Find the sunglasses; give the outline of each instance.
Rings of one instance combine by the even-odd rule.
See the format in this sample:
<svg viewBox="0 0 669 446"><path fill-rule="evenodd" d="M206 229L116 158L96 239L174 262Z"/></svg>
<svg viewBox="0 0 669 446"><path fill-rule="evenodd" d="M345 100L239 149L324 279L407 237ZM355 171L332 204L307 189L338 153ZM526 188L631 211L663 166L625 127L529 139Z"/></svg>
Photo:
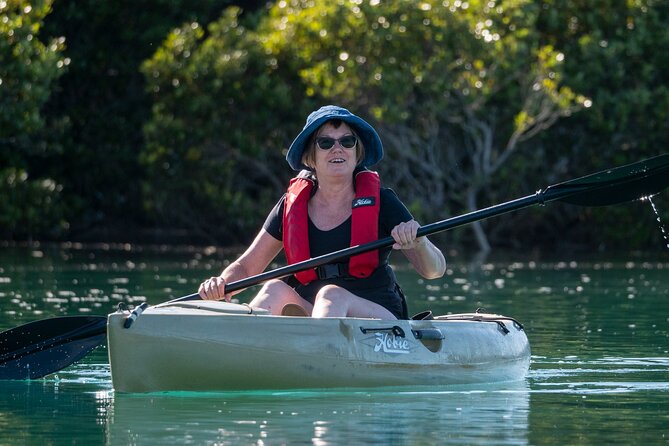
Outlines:
<svg viewBox="0 0 669 446"><path fill-rule="evenodd" d="M329 137L320 137L316 138L316 143L319 148L323 150L329 150L333 148L337 141L343 148L347 149L351 149L355 147L358 141L356 136L352 135L347 135L337 139Z"/></svg>

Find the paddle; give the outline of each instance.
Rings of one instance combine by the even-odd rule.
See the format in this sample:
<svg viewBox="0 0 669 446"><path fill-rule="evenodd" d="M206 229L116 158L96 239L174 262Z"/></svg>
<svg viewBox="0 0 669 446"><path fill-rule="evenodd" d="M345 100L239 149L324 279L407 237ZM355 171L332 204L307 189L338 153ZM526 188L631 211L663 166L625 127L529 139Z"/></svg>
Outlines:
<svg viewBox="0 0 669 446"><path fill-rule="evenodd" d="M0 379L37 379L66 367L80 359L103 342L106 335L106 317L98 316L65 316L31 322L0 333Z"/></svg>
<svg viewBox="0 0 669 446"><path fill-rule="evenodd" d="M421 227L418 232L418 236L425 236L534 205L556 201L585 206L603 206L630 201L657 194L669 185L669 153L657 157L597 173L548 187L528 196ZM57 318L38 321L0 333L0 379L13 379L38 378L57 371L73 363L104 340L104 317L73 316L68 318ZM390 236L373 242L344 249L227 284L227 290L232 291L244 289L271 279L279 278L369 251L391 246L395 242ZM143 304L134 310L126 325L128 327L147 305ZM199 294L191 294L165 303L199 299Z"/></svg>
<svg viewBox="0 0 669 446"><path fill-rule="evenodd" d="M583 206L603 206L621 203L655 195L669 186L669 153L642 161L589 175L576 179L550 186L531 195L521 198L423 226L418 231L417 236L425 236L534 205L556 201ZM366 252L391 246L395 243L391 236L365 244L351 247L283 267L227 284L226 291L230 292L247 288L271 279L280 278ZM199 299L199 294L191 294L165 303Z"/></svg>

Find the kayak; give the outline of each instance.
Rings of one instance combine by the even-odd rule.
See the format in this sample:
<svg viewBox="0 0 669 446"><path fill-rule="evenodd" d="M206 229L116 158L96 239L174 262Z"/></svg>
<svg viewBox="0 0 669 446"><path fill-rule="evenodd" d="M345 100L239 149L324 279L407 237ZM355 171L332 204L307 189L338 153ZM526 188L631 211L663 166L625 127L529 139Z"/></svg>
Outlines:
<svg viewBox="0 0 669 446"><path fill-rule="evenodd" d="M320 318L270 315L267 311L240 304L210 301L181 301L149 307L126 329L129 311L119 311L108 315L107 336L113 388L119 392L202 391L327 388L365 388L387 386L440 386L458 384L491 383L521 380L527 376L530 360L530 346L522 325L510 317L480 313L453 314L416 320L387 320L356 318Z"/></svg>

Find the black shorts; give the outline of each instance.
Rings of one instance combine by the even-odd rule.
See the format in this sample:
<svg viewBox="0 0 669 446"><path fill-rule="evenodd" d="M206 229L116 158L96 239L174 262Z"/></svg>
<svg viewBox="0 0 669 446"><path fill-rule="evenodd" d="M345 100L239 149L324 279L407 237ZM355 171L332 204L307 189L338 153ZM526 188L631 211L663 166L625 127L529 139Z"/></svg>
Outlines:
<svg viewBox="0 0 669 446"><path fill-rule="evenodd" d="M404 319L408 318L405 298L400 287L397 283L393 272L388 264L379 266L368 278L356 278L352 276L347 276L313 281L306 285L301 284L293 275L284 280L303 298L313 304L316 295L323 286L331 284L341 287L360 297L380 305L388 310L399 319Z"/></svg>

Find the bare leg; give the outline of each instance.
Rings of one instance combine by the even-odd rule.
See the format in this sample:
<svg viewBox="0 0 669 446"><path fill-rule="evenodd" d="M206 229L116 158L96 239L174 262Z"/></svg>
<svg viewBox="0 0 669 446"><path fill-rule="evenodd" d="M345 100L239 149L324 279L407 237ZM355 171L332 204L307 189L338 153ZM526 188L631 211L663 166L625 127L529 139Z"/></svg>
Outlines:
<svg viewBox="0 0 669 446"><path fill-rule="evenodd" d="M264 284L256 296L249 305L253 307L267 309L272 315L280 315L284 306L290 303L301 305L306 310L308 314L311 314L313 306L299 295L294 289L281 280L270 280Z"/></svg>
<svg viewBox="0 0 669 446"><path fill-rule="evenodd" d="M315 298L313 309L312 316L317 318L326 317L354 317L384 319L389 320L398 319L390 311L380 305L360 297L342 288L335 285L327 285L320 289Z"/></svg>

